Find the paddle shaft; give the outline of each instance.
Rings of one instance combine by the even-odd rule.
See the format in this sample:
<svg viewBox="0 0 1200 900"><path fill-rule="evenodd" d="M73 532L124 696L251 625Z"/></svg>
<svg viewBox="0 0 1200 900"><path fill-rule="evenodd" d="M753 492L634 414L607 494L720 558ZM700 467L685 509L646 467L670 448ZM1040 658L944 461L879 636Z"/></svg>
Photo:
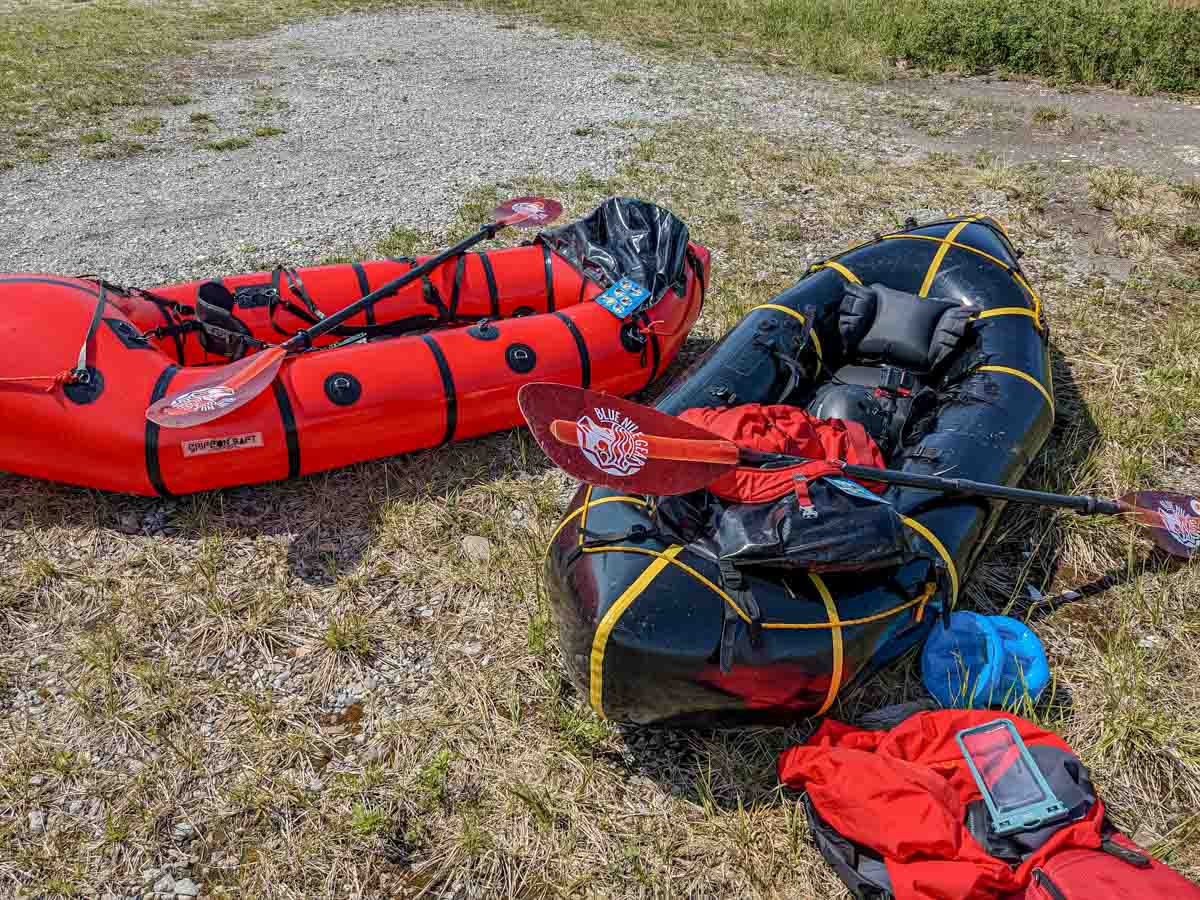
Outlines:
<svg viewBox="0 0 1200 900"><path fill-rule="evenodd" d="M310 346L312 341L336 328L348 319L376 303L394 294L404 287L429 273L450 259L464 253L473 246L492 237L509 222L492 222L484 226L477 232L401 276L372 291L360 299L295 335L280 346L289 352Z"/></svg>
<svg viewBox="0 0 1200 900"><path fill-rule="evenodd" d="M970 496L981 496L1015 502L1071 509L1083 514L1119 514L1131 511L1117 501L1090 496L1057 494L961 479L949 478L843 463L839 466L847 476L861 480ZM646 455L654 459L732 465L741 463L754 465L791 464L812 461L806 458L743 449L729 441L717 439L707 440L676 438L643 433L640 438L646 444ZM550 424L551 433L560 442L570 445L579 444L579 431L576 422L558 419Z"/></svg>
<svg viewBox="0 0 1200 900"><path fill-rule="evenodd" d="M1100 514L1115 515L1131 511L1117 501L1083 495L1064 495L963 479L948 478L842 463L842 472L853 478L947 493L986 497L1014 502L1071 509L1085 515Z"/></svg>

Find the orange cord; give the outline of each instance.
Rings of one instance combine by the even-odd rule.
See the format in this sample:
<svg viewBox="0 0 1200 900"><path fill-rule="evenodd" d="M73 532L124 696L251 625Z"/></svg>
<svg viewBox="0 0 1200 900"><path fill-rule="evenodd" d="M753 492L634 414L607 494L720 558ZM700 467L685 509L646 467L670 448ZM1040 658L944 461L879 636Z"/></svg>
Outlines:
<svg viewBox="0 0 1200 900"><path fill-rule="evenodd" d="M56 390L76 382L77 376L74 370L67 370L56 375L49 375L39 376L35 375L19 377L0 378L0 383L25 383L45 381L52 382L43 392L52 393Z"/></svg>

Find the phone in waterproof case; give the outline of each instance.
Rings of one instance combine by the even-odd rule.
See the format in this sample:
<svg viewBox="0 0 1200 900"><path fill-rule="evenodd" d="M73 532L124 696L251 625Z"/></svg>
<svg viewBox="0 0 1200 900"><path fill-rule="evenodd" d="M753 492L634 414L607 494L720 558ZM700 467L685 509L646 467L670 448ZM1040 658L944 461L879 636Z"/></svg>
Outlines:
<svg viewBox="0 0 1200 900"><path fill-rule="evenodd" d="M1068 818L1069 810L1052 791L1025 744L1010 721L1002 719L957 732L956 740L987 805L995 833L1000 836L1038 828Z"/></svg>

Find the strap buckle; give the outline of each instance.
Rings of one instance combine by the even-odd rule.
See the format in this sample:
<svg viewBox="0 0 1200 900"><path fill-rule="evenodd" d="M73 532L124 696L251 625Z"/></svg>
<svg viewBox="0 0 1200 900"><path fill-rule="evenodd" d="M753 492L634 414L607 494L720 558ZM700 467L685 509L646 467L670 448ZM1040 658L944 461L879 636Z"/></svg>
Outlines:
<svg viewBox="0 0 1200 900"><path fill-rule="evenodd" d="M915 385L915 379L910 371L893 366L887 365L882 368L877 393L881 391L888 394L904 397L911 396Z"/></svg>

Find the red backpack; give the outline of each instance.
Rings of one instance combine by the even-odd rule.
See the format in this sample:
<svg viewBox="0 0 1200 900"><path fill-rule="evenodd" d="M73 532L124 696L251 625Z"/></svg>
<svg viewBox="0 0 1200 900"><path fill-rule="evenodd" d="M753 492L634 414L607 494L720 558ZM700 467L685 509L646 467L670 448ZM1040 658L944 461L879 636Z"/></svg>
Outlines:
<svg viewBox="0 0 1200 900"><path fill-rule="evenodd" d="M1140 849L1110 824L1084 766L1060 737L1020 718L994 711L944 710L914 714L889 731L867 731L827 719L806 743L783 752L778 763L780 781L806 793L805 802L817 847L857 899L864 900L1168 900L1200 900L1200 888ZM1070 809L1068 821L1006 836L996 835L978 787L955 739L959 731L1001 718L1012 722L1053 791Z"/></svg>

